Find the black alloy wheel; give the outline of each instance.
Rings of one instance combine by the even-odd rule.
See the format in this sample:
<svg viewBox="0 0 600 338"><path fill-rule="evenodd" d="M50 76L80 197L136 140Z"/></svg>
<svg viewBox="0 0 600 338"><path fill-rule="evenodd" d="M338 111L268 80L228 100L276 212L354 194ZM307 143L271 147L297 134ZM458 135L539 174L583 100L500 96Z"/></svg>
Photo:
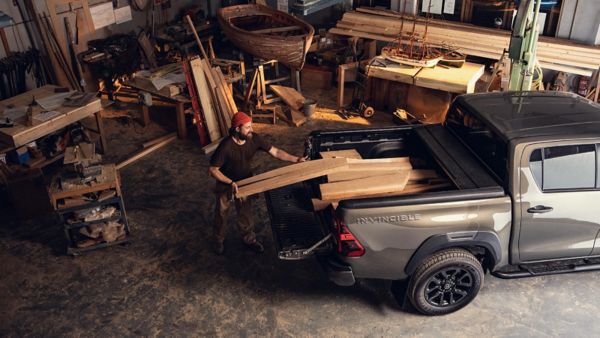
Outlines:
<svg viewBox="0 0 600 338"><path fill-rule="evenodd" d="M426 258L411 277L407 292L408 297L416 310L427 315L441 315L453 312L467 305L475 298L483 284L484 274L480 261L466 249L452 248L437 252Z"/></svg>
<svg viewBox="0 0 600 338"><path fill-rule="evenodd" d="M450 267L440 271L433 276L426 282L425 295L426 301L433 306L442 307L455 304L460 302L473 292L475 286L473 273L467 269L460 267Z"/></svg>

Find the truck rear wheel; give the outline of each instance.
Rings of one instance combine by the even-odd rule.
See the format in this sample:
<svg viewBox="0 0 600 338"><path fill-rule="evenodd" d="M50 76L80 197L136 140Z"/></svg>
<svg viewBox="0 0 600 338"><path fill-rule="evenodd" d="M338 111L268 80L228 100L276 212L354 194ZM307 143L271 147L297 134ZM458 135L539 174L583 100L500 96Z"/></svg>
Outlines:
<svg viewBox="0 0 600 338"><path fill-rule="evenodd" d="M415 308L420 312L427 315L441 315L453 312L467 305L475 298L483 284L484 274L481 264L474 255L464 249L447 249L434 254L425 259L415 272L409 284L407 295Z"/></svg>

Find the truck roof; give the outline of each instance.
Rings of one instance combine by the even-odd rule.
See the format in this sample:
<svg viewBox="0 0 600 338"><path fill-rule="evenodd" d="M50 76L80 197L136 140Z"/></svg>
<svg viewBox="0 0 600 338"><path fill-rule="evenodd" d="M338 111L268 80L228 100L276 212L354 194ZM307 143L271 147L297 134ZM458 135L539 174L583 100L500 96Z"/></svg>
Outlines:
<svg viewBox="0 0 600 338"><path fill-rule="evenodd" d="M525 137L581 135L600 136L600 105L573 93L545 91L529 92L504 92L471 94L459 96L457 100L462 105L485 121L507 140Z"/></svg>

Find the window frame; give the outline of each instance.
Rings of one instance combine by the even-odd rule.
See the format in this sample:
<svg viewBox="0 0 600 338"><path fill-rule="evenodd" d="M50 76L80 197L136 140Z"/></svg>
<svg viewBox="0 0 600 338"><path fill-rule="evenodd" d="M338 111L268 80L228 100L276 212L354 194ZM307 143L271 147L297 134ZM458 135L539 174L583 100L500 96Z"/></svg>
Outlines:
<svg viewBox="0 0 600 338"><path fill-rule="evenodd" d="M589 143L579 143L556 145L550 145L538 147L529 152L528 161L528 167L534 180L535 184L539 190L543 193L568 192L585 191L600 191L600 143L591 142ZM545 153L544 149L565 146L584 146L587 145L593 145L595 149L594 150L595 162L594 160L595 168L595 180L593 188L570 188L548 189L544 189L544 167ZM539 181L539 185L531 166L531 156L535 151L540 151L541 159L541 172L542 176Z"/></svg>

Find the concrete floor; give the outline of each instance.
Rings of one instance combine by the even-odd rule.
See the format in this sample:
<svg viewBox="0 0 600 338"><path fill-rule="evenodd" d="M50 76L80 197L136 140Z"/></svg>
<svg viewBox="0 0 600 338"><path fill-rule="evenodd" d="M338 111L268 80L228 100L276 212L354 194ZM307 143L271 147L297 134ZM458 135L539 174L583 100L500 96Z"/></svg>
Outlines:
<svg viewBox="0 0 600 338"><path fill-rule="evenodd" d="M225 256L215 256L210 249L211 224L213 203L211 189L213 182L206 174L208 163L201 153L194 136L186 140L179 140L155 152L121 171L124 197L134 241L127 247L113 247L73 258L62 254L62 231L50 219L17 223L6 204L0 208L0 336L274 336L401 336L516 337L597 336L600 332L600 272L595 272L513 280L501 280L487 275L482 291L472 304L456 313L442 317L425 317L399 307L389 292L390 282L366 279L351 287L339 287L327 282L315 260L288 262L276 259L264 198L260 197L255 206L256 230L266 246L266 252L261 255L246 251L233 224ZM360 127L368 123L360 118L348 124L331 113L335 93L309 92L309 96L319 97L322 107L312 121L300 128L256 123L255 130L266 136L276 145L292 153L301 154L304 139L310 130ZM141 143L168 132L170 127L156 122L143 129L136 122L124 125L113 119L106 119L110 149L107 161L118 162L137 150ZM260 153L255 159L255 172L262 172L285 164ZM390 115L377 113L371 125L390 125ZM158 112L152 116L155 121L175 119L169 112ZM134 110L128 113L137 118L139 113Z"/></svg>

